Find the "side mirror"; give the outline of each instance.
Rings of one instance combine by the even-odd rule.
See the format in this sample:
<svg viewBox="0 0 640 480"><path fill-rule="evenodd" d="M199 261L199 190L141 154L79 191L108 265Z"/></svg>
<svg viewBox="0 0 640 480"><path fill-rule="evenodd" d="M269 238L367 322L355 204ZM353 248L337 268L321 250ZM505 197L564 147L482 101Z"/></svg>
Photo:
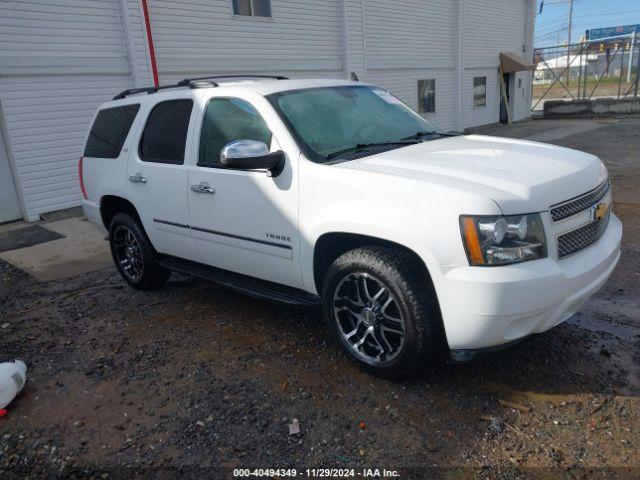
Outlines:
<svg viewBox="0 0 640 480"><path fill-rule="evenodd" d="M252 140L237 140L229 143L222 149L220 156L220 163L229 168L248 170L267 170L275 175L279 174L282 169L284 162L284 152L278 151L270 153L268 147L264 142Z"/></svg>

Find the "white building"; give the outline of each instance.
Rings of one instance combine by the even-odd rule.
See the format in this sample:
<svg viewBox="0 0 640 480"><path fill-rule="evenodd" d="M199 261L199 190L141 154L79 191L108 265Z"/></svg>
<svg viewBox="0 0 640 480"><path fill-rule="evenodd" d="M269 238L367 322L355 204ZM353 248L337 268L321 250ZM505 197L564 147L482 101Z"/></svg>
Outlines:
<svg viewBox="0 0 640 480"><path fill-rule="evenodd" d="M360 79L387 88L444 130L458 130L500 120L500 52L511 52L531 60L536 0L91 0L1 0L0 5L0 185L0 222L22 217L34 221L43 213L78 205L80 197L77 168L89 122L99 104L127 88L153 85L155 75L163 85L188 77L212 74L275 74L293 77L319 77L348 78L352 72ZM531 104L531 71L507 74L510 120L528 118Z"/></svg>

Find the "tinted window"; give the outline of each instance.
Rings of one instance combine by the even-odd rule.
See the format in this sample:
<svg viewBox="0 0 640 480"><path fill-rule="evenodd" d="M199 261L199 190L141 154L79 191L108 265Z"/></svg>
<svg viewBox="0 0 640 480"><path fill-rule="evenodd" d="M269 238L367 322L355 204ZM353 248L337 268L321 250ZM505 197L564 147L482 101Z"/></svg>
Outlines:
<svg viewBox="0 0 640 480"><path fill-rule="evenodd" d="M270 0L253 0L252 4L253 10L253 15L263 17L271 17L270 4Z"/></svg>
<svg viewBox="0 0 640 480"><path fill-rule="evenodd" d="M153 109L148 117L140 143L139 155L143 161L160 163L177 164L183 163L190 116L193 102L189 100L172 100L159 103Z"/></svg>
<svg viewBox="0 0 640 480"><path fill-rule="evenodd" d="M136 104L119 107L104 109L98 112L90 133L84 152L84 156L88 157L107 158L117 158L119 155L126 138L140 106Z"/></svg>
<svg viewBox="0 0 640 480"><path fill-rule="evenodd" d="M251 0L233 0L233 6L234 14L237 15L251 16Z"/></svg>
<svg viewBox="0 0 640 480"><path fill-rule="evenodd" d="M210 102L206 109L201 136L199 160L198 165L203 166L218 166L220 161L220 152L227 143L236 140L255 140L264 142L270 147L272 135L265 122L255 108L244 100L231 98L227 99L215 99Z"/></svg>
<svg viewBox="0 0 640 480"><path fill-rule="evenodd" d="M271 17L270 0L232 0L233 8L233 13L236 15L263 17Z"/></svg>

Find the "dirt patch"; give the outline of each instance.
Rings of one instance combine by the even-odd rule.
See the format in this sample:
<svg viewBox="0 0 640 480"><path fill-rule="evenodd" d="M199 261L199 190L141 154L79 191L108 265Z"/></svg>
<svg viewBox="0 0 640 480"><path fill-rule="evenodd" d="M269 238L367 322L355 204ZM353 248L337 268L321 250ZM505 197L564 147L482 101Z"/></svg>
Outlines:
<svg viewBox="0 0 640 480"><path fill-rule="evenodd" d="M0 351L4 360L19 356L31 361L27 386L0 422L0 470L5 478L60 476L126 478L172 476L230 478L233 467L316 468L320 466L400 469L404 478L422 478L436 474L487 478L625 476L632 478L640 473L640 287L640 209L637 154L640 148L638 124L620 120L558 139L558 143L596 153L607 162L614 184L615 211L624 221L623 258L607 285L571 320L509 351L466 365L435 365L413 382L397 383L377 379L360 372L339 351L318 311L287 308L228 292L210 283L175 275L161 292L140 292L128 289L111 268L55 282L40 283L5 263L0 263ZM302 433L289 436L288 423L298 418ZM543 123L531 122L538 133L544 131ZM514 126L525 137L526 127Z"/></svg>

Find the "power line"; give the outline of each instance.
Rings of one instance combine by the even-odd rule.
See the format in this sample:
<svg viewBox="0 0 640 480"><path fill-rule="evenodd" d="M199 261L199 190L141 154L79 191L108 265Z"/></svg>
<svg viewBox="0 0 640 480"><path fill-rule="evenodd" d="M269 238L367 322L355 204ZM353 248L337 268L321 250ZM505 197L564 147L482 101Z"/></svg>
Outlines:
<svg viewBox="0 0 640 480"><path fill-rule="evenodd" d="M560 33L568 29L566 28L555 31L547 33L542 35L536 36L534 39L536 40L549 37L554 37L559 33Z"/></svg>
<svg viewBox="0 0 640 480"><path fill-rule="evenodd" d="M561 31L567 30L568 28L568 24L557 29L543 32L536 33L535 37L536 36L538 36L554 33Z"/></svg>
<svg viewBox="0 0 640 480"><path fill-rule="evenodd" d="M547 22L539 25L539 28L544 29L546 28L555 26L559 24L566 23L566 16L564 16L564 18L551 22Z"/></svg>
<svg viewBox="0 0 640 480"><path fill-rule="evenodd" d="M536 34L549 32L552 29L559 26L564 22L566 22L566 16L562 15L562 16L555 17L541 25L536 30ZM596 17L605 18L616 17L631 14L640 14L640 10L626 10L628 11L613 12L598 14L594 14L578 15L574 16L574 19L579 18L585 18ZM589 19L581 21L575 22L575 24L580 26L592 23ZM635 23L627 21L626 24ZM638 20L639 24L640 20Z"/></svg>
<svg viewBox="0 0 640 480"><path fill-rule="evenodd" d="M631 10L627 11L623 11L604 13L595 14L579 15L578 15L573 18L579 18L592 17L596 16L599 17L614 16L623 15L631 13L640 13L640 10Z"/></svg>
<svg viewBox="0 0 640 480"><path fill-rule="evenodd" d="M558 15L549 19L548 22L553 22L557 20L558 19L564 20L565 19L565 15L563 13L562 15Z"/></svg>
<svg viewBox="0 0 640 480"><path fill-rule="evenodd" d="M551 32L555 32L559 30L560 29L566 29L569 25L565 23L566 24L561 24L555 25L550 28L542 30L538 30L534 33L537 35Z"/></svg>
<svg viewBox="0 0 640 480"><path fill-rule="evenodd" d="M545 2L545 6L548 5L557 5L571 3L572 0L556 0L558 1L550 2Z"/></svg>
<svg viewBox="0 0 640 480"><path fill-rule="evenodd" d="M566 18L563 22L557 23L553 25L550 25L536 29L536 34L549 32L550 31L554 31L559 28L563 28L568 26L568 21L567 23Z"/></svg>

